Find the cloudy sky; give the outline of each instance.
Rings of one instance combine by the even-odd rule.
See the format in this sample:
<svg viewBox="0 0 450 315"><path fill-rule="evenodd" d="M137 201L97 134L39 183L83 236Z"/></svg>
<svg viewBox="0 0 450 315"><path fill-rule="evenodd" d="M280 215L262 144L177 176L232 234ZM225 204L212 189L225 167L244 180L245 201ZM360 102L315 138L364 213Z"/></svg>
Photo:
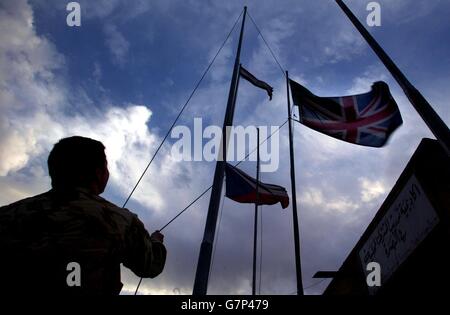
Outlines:
<svg viewBox="0 0 450 315"><path fill-rule="evenodd" d="M46 163L49 151L58 139L72 135L83 135L100 140L106 145L111 177L104 197L119 205L124 201L195 85L220 46L245 4L282 66L296 79L316 94L326 96L367 92L374 81L383 80L388 83L405 121L384 148L367 148L338 141L295 124L296 171L304 286L306 294L320 294L329 281L316 285L312 275L319 270L337 270L371 220L422 138L432 135L392 78L333 1L284 1L118 0L81 1L81 27L67 27L66 0L1 0L0 5L0 206L48 190L50 186ZM449 22L450 2L436 0L380 1L382 26L369 29L412 82L423 94L446 123L450 123L449 97L450 67ZM211 184L215 162L178 162L171 154L171 146L176 140L168 139L127 206L137 213L150 232L160 228ZM253 228L253 206L237 204L225 198L222 207L208 292L212 294L247 294L251 292ZM243 126L281 125L287 118L284 77L252 23L247 20L241 62L257 76L274 86L274 98L270 103L265 93L244 82L240 85L234 123ZM165 271L155 279L142 281L141 294L191 294L209 198L208 194L164 230L168 259ZM278 205L262 207L262 294L292 294L296 292L291 207L284 210ZM202 117L204 125L222 125L238 34L235 30L178 123L191 127L194 117ZM287 129L285 125L280 132L280 166L276 172L262 174L263 181L284 185L290 193ZM133 293L139 278L123 268L123 294ZM363 22L367 15L365 0L346 0L349 6ZM255 162L242 163L242 169L254 175Z"/></svg>

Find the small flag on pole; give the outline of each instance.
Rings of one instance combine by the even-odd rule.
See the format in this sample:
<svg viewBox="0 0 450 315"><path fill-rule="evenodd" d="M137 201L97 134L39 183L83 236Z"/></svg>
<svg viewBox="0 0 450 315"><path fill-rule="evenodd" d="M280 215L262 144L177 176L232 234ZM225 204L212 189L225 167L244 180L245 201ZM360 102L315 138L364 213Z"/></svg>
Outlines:
<svg viewBox="0 0 450 315"><path fill-rule="evenodd" d="M391 133L402 124L402 117L395 101L390 93L388 85L384 82L375 82L370 92L356 95L337 97L318 97L297 82L290 80L290 85L294 104L299 107L301 117L299 122L317 131L338 139L348 142L365 146L380 147L386 143Z"/></svg>
<svg viewBox="0 0 450 315"><path fill-rule="evenodd" d="M226 196L235 201L241 203L257 203L256 184L256 180L237 168L227 163L226 166ZM285 188L281 186L259 182L258 187L258 204L271 205L280 202L283 209L288 207L289 203L289 197Z"/></svg>
<svg viewBox="0 0 450 315"><path fill-rule="evenodd" d="M272 100L273 89L270 85L265 82L258 79L241 65L240 68L240 75L245 79L254 85L267 91L270 100Z"/></svg>

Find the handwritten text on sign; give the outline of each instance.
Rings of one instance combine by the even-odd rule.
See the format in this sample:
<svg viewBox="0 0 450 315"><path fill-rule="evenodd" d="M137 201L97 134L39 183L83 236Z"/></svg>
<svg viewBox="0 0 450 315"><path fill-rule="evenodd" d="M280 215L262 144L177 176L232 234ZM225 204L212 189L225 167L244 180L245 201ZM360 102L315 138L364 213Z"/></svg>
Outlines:
<svg viewBox="0 0 450 315"><path fill-rule="evenodd" d="M390 276L428 234L439 221L438 217L416 177L413 174L368 239L362 248L359 253L362 264L365 268L366 264L374 261L379 263L381 267L381 272L382 284L386 282ZM375 293L376 287L369 289L371 293Z"/></svg>

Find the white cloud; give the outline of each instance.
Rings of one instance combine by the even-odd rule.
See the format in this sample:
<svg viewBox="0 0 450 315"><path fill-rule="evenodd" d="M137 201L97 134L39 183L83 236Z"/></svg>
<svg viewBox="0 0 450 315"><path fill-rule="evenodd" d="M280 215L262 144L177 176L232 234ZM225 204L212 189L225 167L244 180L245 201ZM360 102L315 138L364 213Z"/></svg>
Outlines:
<svg viewBox="0 0 450 315"><path fill-rule="evenodd" d="M98 0L94 1L86 0L79 0L80 4L82 8L85 8L83 12L88 19L109 19L114 18L123 20L132 19L148 11L154 4L151 2L144 0L135 0L128 2L124 2L120 0Z"/></svg>
<svg viewBox="0 0 450 315"><path fill-rule="evenodd" d="M300 199L302 203L313 206L319 206L325 204L325 200L323 195L321 191L317 189L308 189L303 192Z"/></svg>
<svg viewBox="0 0 450 315"><path fill-rule="evenodd" d="M329 209L337 211L343 214L347 214L352 212L360 207L358 204L353 202L346 198L340 198L336 200L333 200L327 204Z"/></svg>
<svg viewBox="0 0 450 315"><path fill-rule="evenodd" d="M45 111L52 111L59 106L63 98L63 90L60 85L55 79L53 71L60 68L64 63L64 58L57 52L52 44L44 38L37 36L33 28L33 20L32 11L25 1L6 1L0 12L0 57L0 109L2 114L0 120L0 129L1 133L0 142L1 149L0 154L0 176L4 176L13 171L17 171L28 163L31 154L40 154L43 150L42 141L46 138L45 133L49 118ZM40 123L31 128L33 120Z"/></svg>
<svg viewBox="0 0 450 315"><path fill-rule="evenodd" d="M106 44L109 49L113 59L112 58L113 62L120 66L124 66L130 45L121 32L120 33L116 26L108 23L104 27L104 32L106 36L106 41L105 39Z"/></svg>
<svg viewBox="0 0 450 315"><path fill-rule="evenodd" d="M253 69L258 69L259 72L263 74L268 74L271 72L283 76L280 69L266 44L267 43L279 62L281 67L285 67L285 53L282 47L282 43L291 37L294 32L295 34L295 24L292 16L275 16L268 20L264 23L260 30L264 39L258 34L258 41L259 47L252 55L250 66Z"/></svg>
<svg viewBox="0 0 450 315"><path fill-rule="evenodd" d="M388 79L386 74L386 70L381 66L370 66L364 71L362 75L354 78L351 87L347 91L348 95L359 94L369 92L374 82L379 81L387 81Z"/></svg>
<svg viewBox="0 0 450 315"><path fill-rule="evenodd" d="M98 0L94 1L80 1L81 7L86 9L82 13L86 13L86 17L91 19L94 18L106 18L112 15L119 6L121 2L120 0Z"/></svg>
<svg viewBox="0 0 450 315"><path fill-rule="evenodd" d="M302 194L299 194L300 198L300 202L308 206L313 207L319 212L329 212L336 211L344 215L351 213L360 207L358 203L353 201L348 197L343 196L339 197L325 197L320 189L312 187L310 187L303 190Z"/></svg>
<svg viewBox="0 0 450 315"><path fill-rule="evenodd" d="M98 84L102 77L102 70L100 64L96 62L95 64L94 62L94 69L92 75L96 83Z"/></svg>
<svg viewBox="0 0 450 315"><path fill-rule="evenodd" d="M43 38L36 35L33 28L33 20L31 8L23 1L5 1L4 9L0 10L0 51L0 109L5 110L22 110L29 114L31 109L39 106L52 108L61 101L62 95L59 85L55 82L53 71L60 68L64 63L64 59L55 49L52 43Z"/></svg>
<svg viewBox="0 0 450 315"><path fill-rule="evenodd" d="M393 21L397 24L409 23L414 21L425 17L430 14L439 7L442 8L442 1L416 1L412 2L407 0L402 0L390 1L384 0L380 3L382 12L382 17L386 16L388 18Z"/></svg>
<svg viewBox="0 0 450 315"><path fill-rule="evenodd" d="M122 193L128 193L133 186L143 170L151 152L153 152L156 143L159 139L150 133L147 124L150 120L151 112L148 108L142 105L127 104L126 108L112 107L105 111L103 116L92 119L84 116L68 117L64 117L63 122L65 127L64 132L64 136L69 135L80 135L90 137L102 141L106 148L106 152L108 160L108 166L110 170L111 184L117 186ZM160 187L156 187L144 193L138 190L135 197L142 203L156 210L161 208L164 204ZM154 184L144 180L144 184ZM163 173L162 169L157 171Z"/></svg>
<svg viewBox="0 0 450 315"><path fill-rule="evenodd" d="M360 178L359 181L360 181L361 189L361 200L365 202L370 202L381 196L382 196L386 193L387 189L383 183L379 180L375 181L370 181L369 179L365 178Z"/></svg>
<svg viewBox="0 0 450 315"><path fill-rule="evenodd" d="M338 24L335 34L335 36L328 40L328 42L323 45L322 51L324 55L326 60L331 63L336 63L342 60L349 60L356 54L360 54L364 49L364 43L359 34L358 34L353 30L346 27L340 28Z"/></svg>
<svg viewBox="0 0 450 315"><path fill-rule="evenodd" d="M73 116L65 116L61 114L54 118L46 112L38 112L33 117L21 118L20 123L15 119L11 121L14 123L1 127L6 129L1 138L2 154L0 169L3 176L10 174L14 177L14 172L28 166L31 160L47 154L53 143L63 137L74 135L80 135L93 138L101 141L105 144L111 175L110 183L118 187L123 194L127 194L144 168L144 163L148 160L149 152L153 151L157 138L149 133L147 123L151 116L151 111L144 106L129 104L126 108L112 107L105 111L103 116L93 118L79 115ZM161 194L166 187L162 185L158 185L144 193L138 190L135 196L140 202L156 210L161 208L164 204ZM165 176L167 172L166 168L156 169L160 176ZM174 163L165 158L164 163L170 167L174 167ZM146 180L143 184L155 185L154 181Z"/></svg>
<svg viewBox="0 0 450 315"><path fill-rule="evenodd" d="M0 140L0 144L2 148L0 155L1 159L0 166L0 176L5 176L12 172L18 171L27 165L30 159L44 153L44 148L48 146L48 142L52 137L47 133L49 127L57 138L61 132L62 126L51 119L47 113L34 113L33 117L21 117L9 115L8 119L5 118L1 119L0 129L2 133Z"/></svg>

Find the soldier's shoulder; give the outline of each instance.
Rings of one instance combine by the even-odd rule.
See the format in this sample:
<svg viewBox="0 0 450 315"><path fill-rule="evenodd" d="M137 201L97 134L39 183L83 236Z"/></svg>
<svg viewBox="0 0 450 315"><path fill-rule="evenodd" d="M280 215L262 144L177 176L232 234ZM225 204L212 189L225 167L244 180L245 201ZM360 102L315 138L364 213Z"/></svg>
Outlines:
<svg viewBox="0 0 450 315"><path fill-rule="evenodd" d="M29 205L39 203L49 199L49 191L44 193L43 193L30 197L25 198L17 201L10 204L6 205L0 207L0 211L5 211L14 209L25 208Z"/></svg>
<svg viewBox="0 0 450 315"><path fill-rule="evenodd" d="M0 207L0 225L2 226L10 224L11 222L15 222L20 221L24 217L40 211L41 209L45 208L45 205L48 204L49 196L48 198L48 192L20 200L4 206Z"/></svg>
<svg viewBox="0 0 450 315"><path fill-rule="evenodd" d="M111 213L124 218L126 221L130 222L134 220L137 216L136 214L125 208L120 207L102 197L95 195L88 195L91 200L91 201L99 205L104 209L108 210Z"/></svg>

